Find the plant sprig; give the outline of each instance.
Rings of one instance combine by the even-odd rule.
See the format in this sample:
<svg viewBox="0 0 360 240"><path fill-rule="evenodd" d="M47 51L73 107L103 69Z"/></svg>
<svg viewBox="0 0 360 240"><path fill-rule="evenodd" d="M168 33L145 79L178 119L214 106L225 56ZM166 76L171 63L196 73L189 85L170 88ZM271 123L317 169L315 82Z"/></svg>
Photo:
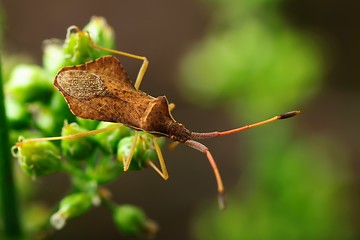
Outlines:
<svg viewBox="0 0 360 240"><path fill-rule="evenodd" d="M19 141L13 148L13 154L17 159L22 170L27 174L35 178L61 171L66 173L72 181L72 191L66 196L60 200L56 211L50 218L51 225L57 229L63 228L69 219L80 216L88 211L94 206L102 204L108 207L112 215L116 226L126 235L153 235L156 231L156 224L146 216L140 208L129 204L117 204L111 199L109 189L105 191L103 185L118 179L123 173L122 159L127 156L134 135L134 131L124 126L118 125L115 130L105 132L93 136L61 141L60 143L40 140L28 141ZM113 30L103 18L93 17L88 25L81 31L72 31L75 27L69 27L65 41L61 44L59 40L46 41L44 50L43 67L24 65L15 69L8 83L9 97L21 107L26 114L13 121L23 123L18 125L17 131L26 131L26 136L47 136L61 133L61 136L67 136L105 127L113 124L83 119L71 115L65 102L60 93L54 90L50 81L62 67L85 63L110 54L104 51L95 50L91 46L89 36L83 33L88 32L95 44L108 48L112 48L115 42ZM145 162L149 159L154 159L156 154L151 144L154 136L141 132L129 170L140 170L147 166ZM35 120L21 118L27 114L31 114ZM26 103L31 104L30 108L24 107ZM23 91L32 94L24 96ZM65 119L72 123L68 124Z"/></svg>

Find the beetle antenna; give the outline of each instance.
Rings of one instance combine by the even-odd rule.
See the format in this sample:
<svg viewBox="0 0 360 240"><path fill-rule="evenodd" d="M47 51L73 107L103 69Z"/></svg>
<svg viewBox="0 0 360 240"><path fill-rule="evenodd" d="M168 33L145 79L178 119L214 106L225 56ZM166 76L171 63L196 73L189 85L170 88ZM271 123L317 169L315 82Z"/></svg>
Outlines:
<svg viewBox="0 0 360 240"><path fill-rule="evenodd" d="M200 143L193 140L189 140L185 141L186 146L187 145L194 149L195 149L205 154L207 157L214 172L217 183L218 189L218 195L219 193L218 199L219 207L222 211L223 210L226 208L226 204L224 194L224 189L222 181L221 176L218 169L215 161L213 157L210 152L206 146Z"/></svg>
<svg viewBox="0 0 360 240"><path fill-rule="evenodd" d="M239 132L263 125L279 120L288 118L293 117L301 113L299 112L301 111L293 111L285 113L284 113L263 121L248 125L238 128L226 131L218 132L219 131L203 133L193 132L191 133L191 137L195 139L201 139L212 138L216 137L223 136Z"/></svg>

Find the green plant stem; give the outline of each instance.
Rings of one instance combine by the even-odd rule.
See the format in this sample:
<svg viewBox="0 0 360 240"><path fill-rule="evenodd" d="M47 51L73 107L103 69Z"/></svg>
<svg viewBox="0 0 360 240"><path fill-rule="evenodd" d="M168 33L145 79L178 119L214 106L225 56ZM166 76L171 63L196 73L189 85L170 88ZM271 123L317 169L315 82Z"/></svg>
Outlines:
<svg viewBox="0 0 360 240"><path fill-rule="evenodd" d="M4 232L7 239L19 239L21 236L21 230L15 185L13 173L11 152L10 152L9 135L5 111L4 96L3 86L2 71L2 67L1 54L0 57L0 202L3 216L2 216L5 228Z"/></svg>

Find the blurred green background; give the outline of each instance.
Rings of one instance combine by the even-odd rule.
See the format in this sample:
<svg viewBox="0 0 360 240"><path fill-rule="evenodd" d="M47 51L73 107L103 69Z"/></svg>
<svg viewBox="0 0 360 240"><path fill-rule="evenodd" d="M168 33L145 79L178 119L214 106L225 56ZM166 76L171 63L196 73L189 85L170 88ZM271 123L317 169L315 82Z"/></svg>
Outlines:
<svg viewBox="0 0 360 240"><path fill-rule="evenodd" d="M215 183L205 156L181 145L173 151L163 151L171 178L166 183L152 171L131 172L110 186L117 200L139 205L162 226L156 239L358 239L360 221L357 207L359 200L359 152L357 136L360 113L359 107L358 58L359 50L358 9L360 4L355 1L320 1L240 0L126 1L17 1L3 0L1 6L5 12L4 37L6 51L11 54L27 54L37 63L41 62L43 40L51 38L64 38L68 25L84 26L93 15L105 16L117 35L117 49L149 57L150 66L140 89L154 96L164 95L177 104L173 116L193 131L225 130L261 120L286 111L300 109L303 113L296 118L276 123L236 135L205 141L217 161L228 194L228 209L224 212L217 210ZM55 233L50 239L78 238L95 239L121 239L110 218L100 209L94 209L85 216L73 220L62 230ZM69 184L62 174L58 174L37 180L38 192L31 200L41 201L51 206L65 193ZM133 80L141 63L132 60L120 58Z"/></svg>

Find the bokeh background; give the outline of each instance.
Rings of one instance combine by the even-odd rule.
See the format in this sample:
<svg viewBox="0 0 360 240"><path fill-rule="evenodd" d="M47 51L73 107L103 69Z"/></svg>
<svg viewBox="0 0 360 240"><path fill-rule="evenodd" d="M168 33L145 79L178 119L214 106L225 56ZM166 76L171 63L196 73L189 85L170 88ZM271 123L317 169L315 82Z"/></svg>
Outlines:
<svg viewBox="0 0 360 240"><path fill-rule="evenodd" d="M166 183L151 170L126 174L111 186L115 200L140 205L161 227L156 239L303 239L358 239L360 222L358 204L360 197L358 124L360 119L359 68L360 41L359 20L359 5L358 1L262 0L257 1L243 0L124 1L65 1L21 1L2 0L1 5L5 18L4 39L7 53L26 54L41 64L43 40L51 38L63 39L69 25L84 26L93 15L104 16L117 34L117 49L149 57L150 65L141 88L153 96L166 95L176 106L173 116L193 131L225 130L267 118L275 114L299 108L303 113L295 119L277 123L232 136L205 141L216 159L228 193L229 205L225 213L217 210L215 181L206 159L202 154L181 145L173 151L164 151L170 177ZM93 239L125 239L115 228L111 218L101 206L81 217L70 221L64 229L55 233L50 239L80 238ZM43 201L51 207L66 193L69 182L62 174L37 179L38 192L33 201ZM133 60L121 59L130 76L136 76L140 63Z"/></svg>

